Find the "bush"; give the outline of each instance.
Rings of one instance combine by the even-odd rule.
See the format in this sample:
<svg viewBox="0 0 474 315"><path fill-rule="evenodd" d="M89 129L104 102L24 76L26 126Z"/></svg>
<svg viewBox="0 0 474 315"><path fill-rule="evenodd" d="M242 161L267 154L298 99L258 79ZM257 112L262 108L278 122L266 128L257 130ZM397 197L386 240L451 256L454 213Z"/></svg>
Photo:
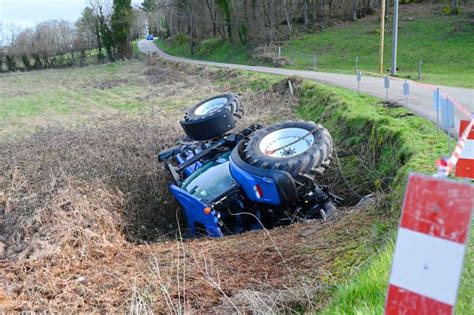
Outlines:
<svg viewBox="0 0 474 315"><path fill-rule="evenodd" d="M450 6L446 6L442 9L442 13L446 15L456 15L460 13L461 13L461 11L459 7L454 8Z"/></svg>
<svg viewBox="0 0 474 315"><path fill-rule="evenodd" d="M16 71L17 69L16 60L14 56L8 55L6 57L7 70L10 71Z"/></svg>
<svg viewBox="0 0 474 315"><path fill-rule="evenodd" d="M22 62L24 66L24 69L28 71L31 68L30 61L29 57L26 55L22 55L21 58Z"/></svg>
<svg viewBox="0 0 474 315"><path fill-rule="evenodd" d="M169 39L173 46L179 46L187 43L190 41L190 37L184 34L179 34Z"/></svg>
<svg viewBox="0 0 474 315"><path fill-rule="evenodd" d="M224 44L223 40L219 38L209 38L199 43L197 51L197 54L203 56L208 55L214 53L216 49L220 46Z"/></svg>

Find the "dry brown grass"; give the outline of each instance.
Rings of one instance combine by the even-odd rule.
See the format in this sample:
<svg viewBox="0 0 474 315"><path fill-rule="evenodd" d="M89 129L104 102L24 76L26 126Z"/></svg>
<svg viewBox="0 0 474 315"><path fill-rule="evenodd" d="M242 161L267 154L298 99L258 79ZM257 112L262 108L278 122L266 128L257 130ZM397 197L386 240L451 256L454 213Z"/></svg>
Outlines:
<svg viewBox="0 0 474 315"><path fill-rule="evenodd" d="M363 238L371 239L366 227L378 219L373 213L362 210L353 210L326 224L298 224L282 229L275 229L269 232L282 256L265 233L252 233L216 240L201 239L185 241L181 244L175 241L157 243L150 245L119 244L90 251L86 256L78 256L72 248L65 249L53 259L26 260L2 263L1 280L7 297L3 306L11 310L94 311L123 311L127 309L147 309L157 312L206 312L255 311L269 310L278 311L291 311L303 306L318 307L313 299L317 293L326 290L330 278L338 279L339 275L333 273L336 264L344 259L353 265L359 265L363 263L360 257L349 255Z"/></svg>
<svg viewBox="0 0 474 315"><path fill-rule="evenodd" d="M172 65L147 68L142 74L155 84L163 83L165 89L149 90L142 96L154 100L157 92L162 100L168 96L176 101L173 107L149 106L133 114L114 113L88 119L84 124L74 127L47 127L29 135L1 141L0 155L0 311L19 311L168 313L199 312L250 312L291 311L303 306L318 307L313 304L314 295L327 287L321 284L338 277L335 266L346 260L352 265L362 264L360 255L352 253L371 235L367 227L379 217L374 211L352 210L326 224L299 224L266 232L256 232L219 239L190 239L183 241L178 221L182 222L175 202L167 191L168 177L156 158L157 152L171 145L181 133L177 121L184 110L177 103L194 103L206 90L196 93L197 85L187 89L185 83L199 77L203 83L237 76L233 71L213 71L205 68L195 69ZM265 92L246 91L241 95L247 114L239 123L239 127L256 122L271 122L292 117L292 110L298 101L286 91L287 82L283 81ZM104 89L123 82L100 81L95 84ZM212 86L212 91L226 92L226 87ZM200 75L182 75L195 71Z"/></svg>

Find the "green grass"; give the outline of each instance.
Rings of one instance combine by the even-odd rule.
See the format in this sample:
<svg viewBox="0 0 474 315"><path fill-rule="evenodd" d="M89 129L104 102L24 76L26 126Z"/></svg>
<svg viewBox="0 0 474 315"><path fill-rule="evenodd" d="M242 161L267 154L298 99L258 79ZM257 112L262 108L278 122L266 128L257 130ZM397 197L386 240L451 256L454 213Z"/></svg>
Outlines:
<svg viewBox="0 0 474 315"><path fill-rule="evenodd" d="M400 6L398 58L399 76L414 79L418 77L419 60L422 60L422 82L474 88L474 24L471 23L474 6L463 6L461 15L447 15L442 13L442 5L416 4ZM282 47L282 55L293 63L289 68L313 70L313 52L316 52L317 59L315 71L354 73L356 66L356 57L359 56L359 70L378 73L379 63L379 23L375 16L365 19L347 23L285 42ZM198 59L254 65L260 63L253 59L246 46L235 46L212 38L199 43L195 56L190 54L189 41L184 36L172 43L157 41L158 46L170 54ZM384 69L390 68L392 40L392 17L386 22Z"/></svg>
<svg viewBox="0 0 474 315"><path fill-rule="evenodd" d="M138 78L145 69L140 68L140 64L136 62L126 63L119 63L91 66L82 68L36 71L25 74L14 73L1 75L0 84L0 122L1 127L0 135L16 132L39 126L44 126L68 121L74 123L83 119L97 115L98 113L109 114L122 111L134 112L149 103L137 100L143 93L143 82Z"/></svg>
<svg viewBox="0 0 474 315"><path fill-rule="evenodd" d="M333 314L382 314L384 305L383 302L385 298L385 289L387 285L392 257L393 247L393 242L389 242L384 249L377 254L372 260L371 264L365 269L358 273L354 281L347 282L337 286L336 293L329 306L320 313L326 315Z"/></svg>
<svg viewBox="0 0 474 315"><path fill-rule="evenodd" d="M257 64L257 61L251 59L249 52L249 47L230 43L226 41L223 41L217 38L211 38L200 42L196 45L194 54L191 54L190 43L188 36L177 36L173 42L158 40L154 41L159 47L166 52L173 55L180 56L192 59L203 59L218 62L224 62L242 64L249 64L253 65Z"/></svg>
<svg viewBox="0 0 474 315"><path fill-rule="evenodd" d="M170 74L161 66L148 66L144 60L130 60L78 68L40 70L23 73L0 73L0 134L0 139L24 133L31 133L37 128L46 127L51 125L69 127L103 118L119 115L128 115L139 116L145 113L152 114L159 111L161 115L182 114L183 107L205 98L210 94L217 93L217 88L210 79L202 77L195 73L182 73L173 69ZM219 85L224 84L224 78Z"/></svg>
<svg viewBox="0 0 474 315"><path fill-rule="evenodd" d="M473 294L474 290L474 232L474 226L471 225L471 231L468 245L464 263L464 271L463 271L460 289L458 293L458 302L456 306L456 310L458 314L470 314L474 313L474 298Z"/></svg>
<svg viewBox="0 0 474 315"><path fill-rule="evenodd" d="M417 79L419 62L422 59L422 80L426 82L469 87L474 87L474 25L469 22L472 12L466 12L459 15L446 15L437 10L428 14L410 13L406 10L400 14L399 30L398 63L400 76ZM322 71L355 72L356 56L359 56L359 69L378 73L379 57L379 22L375 19L364 19L322 32L308 35L288 42L283 46L284 55L292 59L292 50L308 54L317 53L317 69ZM385 68L390 68L392 41L391 17L387 23L385 41ZM294 54L294 65L298 68L312 68L312 59ZM430 6L424 5L429 11Z"/></svg>
<svg viewBox="0 0 474 315"><path fill-rule="evenodd" d="M136 40L131 42L132 51L132 55L135 57L140 57L142 55L138 47L137 41Z"/></svg>
<svg viewBox="0 0 474 315"><path fill-rule="evenodd" d="M354 92L325 86L307 81L303 87L298 90L300 100L299 115L303 118L321 122L329 129L339 146L357 152L364 152L372 158L366 162L372 165L356 165L350 170L343 170L350 185L355 185L360 177L353 169L362 167L366 181L388 179L390 184L390 195L385 208L385 224L379 232L386 243L368 261L362 268L357 268L347 277L333 281L334 289L331 293L332 299L327 308L323 310L323 314L380 314L383 310L394 240L407 179L410 172L418 172L431 175L435 170L434 161L445 154L446 141L434 124L420 117L407 115L408 111L403 108L385 108L375 98L361 95ZM472 314L474 310L472 295L474 288L474 276L473 265L474 249L473 242L474 238L471 234L457 307L458 314ZM376 188L378 183L372 183Z"/></svg>
<svg viewBox="0 0 474 315"><path fill-rule="evenodd" d="M391 265L394 246L394 242L390 241L382 251L373 257L368 266L356 274L355 278L337 285L336 286L335 294L330 303L321 313L325 315L334 314L382 314L384 305L385 297ZM458 301L456 305L456 314L472 314L474 310L474 303L472 293L474 290L474 234L471 233L469 242L468 251L464 263L464 269L461 282L461 286L458 295Z"/></svg>

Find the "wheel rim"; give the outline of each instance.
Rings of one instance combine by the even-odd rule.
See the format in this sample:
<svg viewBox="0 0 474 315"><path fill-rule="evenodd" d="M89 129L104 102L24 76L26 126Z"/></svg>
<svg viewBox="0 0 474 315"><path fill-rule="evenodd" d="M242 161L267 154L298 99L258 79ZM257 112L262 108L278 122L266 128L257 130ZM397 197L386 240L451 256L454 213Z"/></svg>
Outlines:
<svg viewBox="0 0 474 315"><path fill-rule="evenodd" d="M221 108L225 106L227 102L227 98L216 98L205 102L196 108L195 113L195 114L200 116L209 114L210 113L214 112Z"/></svg>
<svg viewBox="0 0 474 315"><path fill-rule="evenodd" d="M270 133L263 138L260 143L259 148L262 153L268 156L280 158L285 158L297 155L306 152L311 147L314 142L314 137L312 133L306 129L300 128L286 128L277 130Z"/></svg>

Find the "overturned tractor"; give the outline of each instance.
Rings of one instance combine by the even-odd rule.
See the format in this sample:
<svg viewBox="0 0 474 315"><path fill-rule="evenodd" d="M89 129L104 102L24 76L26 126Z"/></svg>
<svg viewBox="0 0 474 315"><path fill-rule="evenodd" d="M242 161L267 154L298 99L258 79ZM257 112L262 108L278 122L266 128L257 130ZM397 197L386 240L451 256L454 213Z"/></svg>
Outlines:
<svg viewBox="0 0 474 315"><path fill-rule="evenodd" d="M320 186L315 181L316 175L321 175L329 165L333 150L333 141L328 131L318 123L300 121L287 121L267 128L254 124L236 133L229 132L235 127L235 119L242 117L244 109L238 97L233 94L224 94L207 99L190 108L180 123L186 135L179 140L176 146L159 153L159 160L163 162L171 175L173 182L170 186L170 190L184 209L189 229L192 235L201 234L217 237L227 234L241 233L250 230L286 225L299 220L319 219L324 220L333 213L341 199L328 191L327 187Z"/></svg>

